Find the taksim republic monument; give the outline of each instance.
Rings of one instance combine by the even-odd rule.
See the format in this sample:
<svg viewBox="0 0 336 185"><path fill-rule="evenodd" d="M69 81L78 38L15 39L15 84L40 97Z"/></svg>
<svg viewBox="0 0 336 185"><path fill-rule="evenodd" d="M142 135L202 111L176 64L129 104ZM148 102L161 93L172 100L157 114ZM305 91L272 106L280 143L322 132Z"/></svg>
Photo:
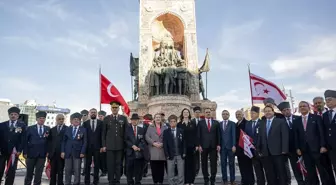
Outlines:
<svg viewBox="0 0 336 185"><path fill-rule="evenodd" d="M195 0L140 0L140 14L139 25L140 29L139 42L140 49L138 58L130 56L130 72L132 77L133 89L133 100L128 102L131 112L136 112L142 115L149 113L152 114L163 112L167 116L174 114L179 116L183 108L191 109L196 106L200 106L202 109L210 107L213 111L213 117L216 118L216 112L217 104L207 99L205 92L204 83L202 79L202 73L209 72L209 57L207 52L202 66L198 67L198 53L195 8Z"/></svg>

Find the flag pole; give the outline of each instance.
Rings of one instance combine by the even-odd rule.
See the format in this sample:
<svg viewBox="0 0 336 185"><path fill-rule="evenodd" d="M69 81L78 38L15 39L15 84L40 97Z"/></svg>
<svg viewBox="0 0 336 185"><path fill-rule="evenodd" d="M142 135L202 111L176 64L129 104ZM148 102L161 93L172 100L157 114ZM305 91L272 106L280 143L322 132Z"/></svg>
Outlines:
<svg viewBox="0 0 336 185"><path fill-rule="evenodd" d="M207 97L208 93L208 80L207 76L208 72L206 72L206 98L209 98Z"/></svg>
<svg viewBox="0 0 336 185"><path fill-rule="evenodd" d="M248 62L248 69L249 79L250 87L251 99L251 103L253 107L253 97L251 96L253 96L252 92L252 88L251 77L250 69L250 65Z"/></svg>
<svg viewBox="0 0 336 185"><path fill-rule="evenodd" d="M100 96L99 101L99 111L101 111L101 65L99 65L99 88L100 86L99 91Z"/></svg>

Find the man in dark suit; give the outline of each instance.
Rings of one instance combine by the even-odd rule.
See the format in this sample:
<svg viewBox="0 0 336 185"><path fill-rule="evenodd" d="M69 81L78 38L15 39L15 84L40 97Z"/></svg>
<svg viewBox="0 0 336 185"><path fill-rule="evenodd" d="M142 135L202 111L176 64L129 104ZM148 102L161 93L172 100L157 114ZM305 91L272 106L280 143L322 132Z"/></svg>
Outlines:
<svg viewBox="0 0 336 185"><path fill-rule="evenodd" d="M205 185L209 185L208 160L210 156L210 165L211 175L210 179L211 185L215 185L217 170L217 155L220 150L220 127L219 123L215 120L211 118L211 109L209 108L204 109L205 115L205 119L201 120L198 125L198 135L200 143L199 149L201 153L202 171Z"/></svg>
<svg viewBox="0 0 336 185"><path fill-rule="evenodd" d="M282 113L286 120L287 126L288 126L289 136L289 151L288 155L284 157L285 161L287 178L287 184L291 184L291 175L288 163L288 159L289 160L295 177L297 181L298 185L305 185L301 171L297 168L298 155L296 154L294 134L293 127L293 123L297 118L298 120L299 116L292 115L289 102L281 102L278 106L278 108Z"/></svg>
<svg viewBox="0 0 336 185"><path fill-rule="evenodd" d="M99 176L103 177L106 176L107 172L106 156L106 152L101 152L100 155L100 165L101 175ZM103 122L104 119L106 115L106 112L104 111L99 111L98 114L98 119Z"/></svg>
<svg viewBox="0 0 336 185"><path fill-rule="evenodd" d="M327 147L328 151L325 153L321 154L320 161L321 159L321 164L325 167L328 173L329 177L328 185L335 185L335 178L331 161L329 155L329 150ZM329 109L325 108L325 102L323 97L314 97L313 99L313 103L316 110L314 110L314 114L317 115L321 116L324 122L325 119L323 119L323 115L326 111L327 113ZM328 129L327 131L324 124L324 128L326 131L326 135L327 137ZM316 172L316 179L319 180L319 179ZM316 184L319 184L319 182L316 182Z"/></svg>
<svg viewBox="0 0 336 185"><path fill-rule="evenodd" d="M125 130L128 124L128 121L126 117L118 114L120 106L119 102L114 101L110 103L111 107L112 115L108 115L108 116L104 118L103 124L102 139L103 151L107 152L107 162L108 176L108 180L110 184L120 185L121 169L122 162L125 146Z"/></svg>
<svg viewBox="0 0 336 185"><path fill-rule="evenodd" d="M39 185L41 184L41 179L45 162L48 155L48 139L50 132L50 127L44 125L47 113L42 111L36 113L36 117L37 123L36 125L29 126L27 129L25 145L23 153L26 159L26 163L27 167L25 180L24 185L31 185L34 175L34 184Z"/></svg>
<svg viewBox="0 0 336 185"><path fill-rule="evenodd" d="M247 122L246 126L245 127L245 133L253 139L253 144L256 148L259 135L259 131L260 125L262 120L259 119L260 115L260 108L256 106L252 106L251 109L250 113L251 115L251 120ZM254 155L252 159L252 162L254 169L256 175L257 185L265 185L265 175L263 165L261 161L260 157L255 150L252 149L252 152Z"/></svg>
<svg viewBox="0 0 336 185"><path fill-rule="evenodd" d="M56 123L57 125L51 129L49 137L48 145L49 149L48 148L49 153L48 157L50 160L51 166L51 170L50 175L51 173L50 185L63 185L63 178L64 164L64 160L61 156L61 147L63 139L64 134L67 127L64 123L65 119L63 114L58 114L56 117Z"/></svg>
<svg viewBox="0 0 336 185"><path fill-rule="evenodd" d="M15 159L14 163L10 167L7 172L5 179L5 185L13 185L15 177L15 173L17 168L18 158L23 150L25 138L26 126L24 122L18 120L20 112L20 109L16 107L12 107L8 109L9 121L4 122L0 124L0 140L1 144L0 153L0 185L1 183L1 179L3 176L6 164L9 162L13 149L16 150Z"/></svg>
<svg viewBox="0 0 336 185"><path fill-rule="evenodd" d="M229 120L230 114L227 110L223 110L222 112L222 116L223 120L220 124L221 151L220 152L221 162L222 178L224 185L228 184L227 173L227 161L229 161L230 181L232 185L235 184L235 158L236 146L235 148L236 142L236 126L234 122Z"/></svg>
<svg viewBox="0 0 336 185"><path fill-rule="evenodd" d="M86 185L90 185L91 166L92 162L92 158L93 158L94 164L94 170L93 177L94 175L93 184L96 185L99 183L99 178L100 158L100 154L102 150L102 127L103 123L102 121L97 119L97 111L94 107L89 111L90 117L90 119L84 122L83 125L87 132L86 162L85 169L85 183Z"/></svg>
<svg viewBox="0 0 336 185"><path fill-rule="evenodd" d="M288 153L289 147L289 136L288 127L284 119L279 119L274 116L274 111L273 107L267 106L264 108L264 112L266 120L261 122L259 130L260 131L257 142L257 148L266 173L267 183L271 185L287 185L287 178L285 164L284 155Z"/></svg>
<svg viewBox="0 0 336 185"><path fill-rule="evenodd" d="M74 180L73 185L80 185L80 175L81 163L81 159L85 157L86 150L87 144L87 134L86 129L82 126L80 126L80 122L82 115L79 113L75 113L70 116L70 119L72 126L68 127L65 132L61 148L61 157L66 160L65 161L65 185L71 185L71 181L72 173L74 174Z"/></svg>
<svg viewBox="0 0 336 185"><path fill-rule="evenodd" d="M254 185L255 183L253 171L252 159L248 157L248 156L244 154L244 149L239 146L240 132L243 131L245 132L247 121L244 117L244 114L242 110L237 110L235 114L236 116L237 121L236 126L236 153L235 153L237 157L241 178L242 185Z"/></svg>
<svg viewBox="0 0 336 185"><path fill-rule="evenodd" d="M327 145L329 152L329 156L335 172L336 174L336 91L334 90L326 90L324 94L326 102L327 107L329 108L329 111L324 113L323 116L324 126L326 130L327 137L326 138Z"/></svg>
<svg viewBox="0 0 336 185"><path fill-rule="evenodd" d="M316 184L317 180L315 175L317 166L322 183L327 184L328 180L328 174L326 170L321 163L320 156L321 158L321 153L325 153L327 151L326 146L325 137L321 117L310 113L310 106L308 102L302 101L299 104L300 113L303 115L293 122L293 127L295 139L295 145L296 151L299 156L303 156L304 163L308 173L307 182L308 185L312 185Z"/></svg>
<svg viewBox="0 0 336 185"><path fill-rule="evenodd" d="M200 116L201 114L201 108L199 106L195 106L193 109L194 114L194 118L191 120L197 127L198 125L198 124L201 120ZM197 177L200 169L200 153L198 149L195 153L195 171L196 169L195 174L196 178Z"/></svg>
<svg viewBox="0 0 336 185"><path fill-rule="evenodd" d="M127 147L126 152L127 158L127 181L128 185L141 185L141 181L143 174L143 169L145 158L145 151L146 145L144 136L145 136L144 128L143 127L138 125L139 121L139 117L138 114L134 113L131 117L131 126L126 128L126 141Z"/></svg>

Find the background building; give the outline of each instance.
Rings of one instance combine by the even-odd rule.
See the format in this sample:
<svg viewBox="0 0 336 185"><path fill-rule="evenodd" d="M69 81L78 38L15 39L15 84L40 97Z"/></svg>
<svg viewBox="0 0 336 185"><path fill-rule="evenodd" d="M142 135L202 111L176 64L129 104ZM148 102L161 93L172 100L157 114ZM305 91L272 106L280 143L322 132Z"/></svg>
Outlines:
<svg viewBox="0 0 336 185"><path fill-rule="evenodd" d="M70 109L66 108L62 108L56 107L56 104L50 105L45 105L37 104L35 100L27 100L22 104L18 104L17 107L19 107L21 110L21 114L25 114L28 115L28 125L32 125L36 123L36 115L35 117L36 112L40 111L44 111L47 112L47 116L46 118L45 125L52 127L55 126L56 122L55 121L56 115L61 113L65 115L67 121L67 116L70 112Z"/></svg>
<svg viewBox="0 0 336 185"><path fill-rule="evenodd" d="M12 102L8 99L0 99L0 122L3 122L8 120L8 109L13 106L11 103Z"/></svg>

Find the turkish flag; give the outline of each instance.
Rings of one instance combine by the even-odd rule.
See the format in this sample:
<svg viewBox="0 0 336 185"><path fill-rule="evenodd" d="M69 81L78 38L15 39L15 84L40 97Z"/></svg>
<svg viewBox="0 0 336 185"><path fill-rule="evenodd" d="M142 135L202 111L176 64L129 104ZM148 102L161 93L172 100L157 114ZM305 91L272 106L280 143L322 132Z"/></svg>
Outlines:
<svg viewBox="0 0 336 185"><path fill-rule="evenodd" d="M110 104L110 102L115 101L119 102L124 108L125 113L129 116L130 112L128 105L121 94L115 86L115 85L108 80L104 75L100 74L101 88L101 101L100 99L101 104Z"/></svg>
<svg viewBox="0 0 336 185"><path fill-rule="evenodd" d="M286 95L282 92L278 86L271 82L265 79L254 74L250 73L250 76L251 92L253 104L256 104L263 103L263 100L267 98L271 98L274 99L274 100L277 105L282 102L286 100Z"/></svg>

